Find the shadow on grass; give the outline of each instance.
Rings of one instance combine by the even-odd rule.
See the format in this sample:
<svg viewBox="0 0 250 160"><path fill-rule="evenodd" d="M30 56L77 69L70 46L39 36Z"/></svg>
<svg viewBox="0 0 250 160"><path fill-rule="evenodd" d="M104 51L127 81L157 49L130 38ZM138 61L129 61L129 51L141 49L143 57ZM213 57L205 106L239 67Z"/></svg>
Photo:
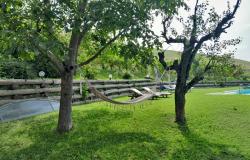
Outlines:
<svg viewBox="0 0 250 160"><path fill-rule="evenodd" d="M172 154L172 159L178 160L179 159L190 159L194 160L198 159L207 160L246 160L250 158L248 156L248 158L240 154L238 149L233 146L226 145L222 144L209 142L207 139L203 138L189 130L188 126L189 125L185 124L183 125L179 125L179 129L186 140L186 144Z"/></svg>
<svg viewBox="0 0 250 160"><path fill-rule="evenodd" d="M104 110L92 110L90 111L77 111L73 113L74 128L70 133L62 134L64 135L57 134L55 130L57 115L47 116L43 118L35 118L31 120L29 119L23 122L27 124L27 128L19 132L15 133L15 136L23 136L28 133L27 137L31 140L31 144L25 147L21 145L21 149L14 145L15 149L2 151L2 157L4 160L13 159L37 159L64 159L62 160L71 159L158 159L166 154L166 150L167 142L159 141L150 135L140 132L119 132L113 129L111 124L115 121L121 120L132 117L132 112L126 111L118 111L120 112Z"/></svg>

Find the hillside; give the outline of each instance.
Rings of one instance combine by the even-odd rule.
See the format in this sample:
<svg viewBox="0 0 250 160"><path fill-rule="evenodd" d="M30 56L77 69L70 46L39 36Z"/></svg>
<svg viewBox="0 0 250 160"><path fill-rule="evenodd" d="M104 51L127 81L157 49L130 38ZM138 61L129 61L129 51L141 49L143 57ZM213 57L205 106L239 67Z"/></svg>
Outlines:
<svg viewBox="0 0 250 160"><path fill-rule="evenodd" d="M250 62L248 61L237 59L235 59L235 64L237 64L241 65L244 69L247 75L250 75Z"/></svg>
<svg viewBox="0 0 250 160"><path fill-rule="evenodd" d="M176 59L179 59L181 55L181 53L177 51L169 50L165 52L165 60L168 61L172 61Z"/></svg>
<svg viewBox="0 0 250 160"><path fill-rule="evenodd" d="M111 69L109 67L103 68L101 68L101 66L97 64L94 71L95 75L95 79L108 79L109 74L112 74L114 80L115 79L122 79L123 75L127 72L130 73L133 79L140 79L144 78L147 74L149 70L146 69L148 68L142 68L144 67L136 68L139 66L130 66L128 70L126 72L126 69L121 67L121 68L118 67ZM171 62L175 60L180 58L181 54L180 52L171 50L169 50L165 52L165 59L167 62ZM246 75L250 76L250 62L242 60L236 59L235 58L235 63L241 65L245 71L245 75ZM154 72L152 69L150 72L151 76L155 77L154 76ZM158 58L157 50L154 51L155 56L157 56Z"/></svg>
<svg viewBox="0 0 250 160"><path fill-rule="evenodd" d="M176 59L180 58L180 52L176 51L169 50L165 52L165 60L168 61L174 61L172 60ZM234 59L235 63L235 64L240 65L242 66L245 71L246 74L249 75L250 75L250 62L248 61L238 59Z"/></svg>

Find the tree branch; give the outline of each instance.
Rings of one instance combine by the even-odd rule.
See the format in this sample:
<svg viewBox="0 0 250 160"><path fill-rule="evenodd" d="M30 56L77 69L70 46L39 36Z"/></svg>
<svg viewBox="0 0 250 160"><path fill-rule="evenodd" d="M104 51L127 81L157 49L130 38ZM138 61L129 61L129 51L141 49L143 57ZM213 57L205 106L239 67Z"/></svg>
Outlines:
<svg viewBox="0 0 250 160"><path fill-rule="evenodd" d="M223 28L222 29L224 33L228 33L225 31L228 27L229 29L233 23L232 21L228 23L227 26L226 26Z"/></svg>
<svg viewBox="0 0 250 160"><path fill-rule="evenodd" d="M88 2L88 0L84 0L80 2L79 5L79 11L83 13L85 12Z"/></svg>
<svg viewBox="0 0 250 160"><path fill-rule="evenodd" d="M231 26L233 22L231 20L233 19L236 12L240 5L241 1L242 0L237 0L236 5L235 4L233 12L229 13L224 17L222 19L217 25L215 29L211 32L201 38L197 43L197 44L194 49L192 53L194 54L198 53L197 52L205 41L206 41L213 38L216 39L214 38L219 38L222 33L226 31L225 30Z"/></svg>
<svg viewBox="0 0 250 160"><path fill-rule="evenodd" d="M197 76L192 79L186 86L185 90L186 94L193 86L199 82L204 79L204 75L200 76Z"/></svg>
<svg viewBox="0 0 250 160"><path fill-rule="evenodd" d="M171 18L169 17L167 17L162 21L163 29L162 35L166 42L166 43L170 44L171 43L185 43L185 38L179 38L181 37L177 38L167 37L167 26L168 28L167 22L171 20Z"/></svg>
<svg viewBox="0 0 250 160"><path fill-rule="evenodd" d="M160 52L158 53L159 59L159 61L162 65L165 70L176 70L177 72L178 66L178 60L175 60L173 64L174 65L168 66L167 64L164 59L165 59L164 52Z"/></svg>
<svg viewBox="0 0 250 160"><path fill-rule="evenodd" d="M193 43L197 42L196 41L196 37L197 27L197 13L199 0L196 0L196 3L194 11L193 20L193 28L191 34L190 42Z"/></svg>
<svg viewBox="0 0 250 160"><path fill-rule="evenodd" d="M64 70L64 67L62 62L60 61L58 57L49 50L44 49L44 48L39 45L34 44L38 51L48 57L51 61L56 67L56 68L61 74Z"/></svg>
<svg viewBox="0 0 250 160"><path fill-rule="evenodd" d="M26 35L28 36L24 38L28 38L26 40L30 42L30 44L34 46L37 50L37 51L46 56L48 57L51 62L55 65L56 69L61 73L59 74L63 73L64 69L64 67L62 61L61 62L59 57L58 57L49 50L47 48L43 48L42 46L37 43L34 43L37 41L33 39L36 39L36 36L40 35L39 31L38 33L37 31L35 35L29 34ZM52 37L56 39L53 40L57 40L63 47L65 50L65 47L63 43L61 42L52 34Z"/></svg>
<svg viewBox="0 0 250 160"><path fill-rule="evenodd" d="M88 64L98 57L103 51L117 39L126 31L124 30L122 31L111 39L102 47L91 57L85 61L79 64L78 63L78 67L81 67Z"/></svg>
<svg viewBox="0 0 250 160"><path fill-rule="evenodd" d="M166 36L164 36L166 43L170 44L171 43L185 43L185 39L183 38L175 38L169 37L169 38Z"/></svg>
<svg viewBox="0 0 250 160"><path fill-rule="evenodd" d="M186 92L192 88L193 86L199 82L204 79L204 75L207 71L211 69L211 65L210 65L212 61L212 57L207 64L202 74L194 77L186 86L185 90Z"/></svg>

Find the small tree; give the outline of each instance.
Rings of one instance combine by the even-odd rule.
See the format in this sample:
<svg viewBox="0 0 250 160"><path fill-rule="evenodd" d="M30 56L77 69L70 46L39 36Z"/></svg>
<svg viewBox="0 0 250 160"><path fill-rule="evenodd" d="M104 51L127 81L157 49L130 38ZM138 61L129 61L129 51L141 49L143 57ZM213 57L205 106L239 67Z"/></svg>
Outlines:
<svg viewBox="0 0 250 160"><path fill-rule="evenodd" d="M208 55L214 55L223 49L226 49L228 45L235 45L240 42L238 39L220 42L219 41L220 37L222 33L226 33L226 29L228 29L233 24L233 20L238 9L240 5L241 0L238 0L232 10L229 4L227 11L224 11L222 17L216 13L214 8L208 8L208 1L202 2L204 3L199 3L199 0L197 0L192 14L186 18L177 16L169 16L163 15L163 31L162 36L167 44L177 43L184 45L180 61L175 61L172 66L167 66L164 60L164 53L159 53L159 58L165 69L171 69L176 71L177 75L177 79L175 93L175 101L176 123L185 123L186 120L185 115L185 96L189 89L200 81L204 79L204 75L211 67L212 63L214 59L214 56L210 56L211 58L207 64L204 68L203 72L197 75L193 78L189 80L190 69L195 57L199 51ZM173 20L177 20L179 22L183 25L183 31L180 35L171 25ZM190 13L191 9L186 6L187 15Z"/></svg>

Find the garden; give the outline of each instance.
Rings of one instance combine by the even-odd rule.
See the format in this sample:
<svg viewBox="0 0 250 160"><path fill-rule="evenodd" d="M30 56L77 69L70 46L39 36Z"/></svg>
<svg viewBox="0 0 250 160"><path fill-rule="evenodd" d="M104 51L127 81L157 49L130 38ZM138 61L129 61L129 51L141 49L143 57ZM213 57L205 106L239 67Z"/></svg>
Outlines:
<svg viewBox="0 0 250 160"><path fill-rule="evenodd" d="M0 2L0 143L0 159L6 160L49 159L93 159L97 160L112 159L149 159L156 160L160 159L179 160L245 160L250 159L250 62L249 55L244 54L249 50L247 42L248 35L246 22L242 21L249 11L246 7L248 2L239 0L218 3L202 0L182 1L142 0L9 0Z"/></svg>

